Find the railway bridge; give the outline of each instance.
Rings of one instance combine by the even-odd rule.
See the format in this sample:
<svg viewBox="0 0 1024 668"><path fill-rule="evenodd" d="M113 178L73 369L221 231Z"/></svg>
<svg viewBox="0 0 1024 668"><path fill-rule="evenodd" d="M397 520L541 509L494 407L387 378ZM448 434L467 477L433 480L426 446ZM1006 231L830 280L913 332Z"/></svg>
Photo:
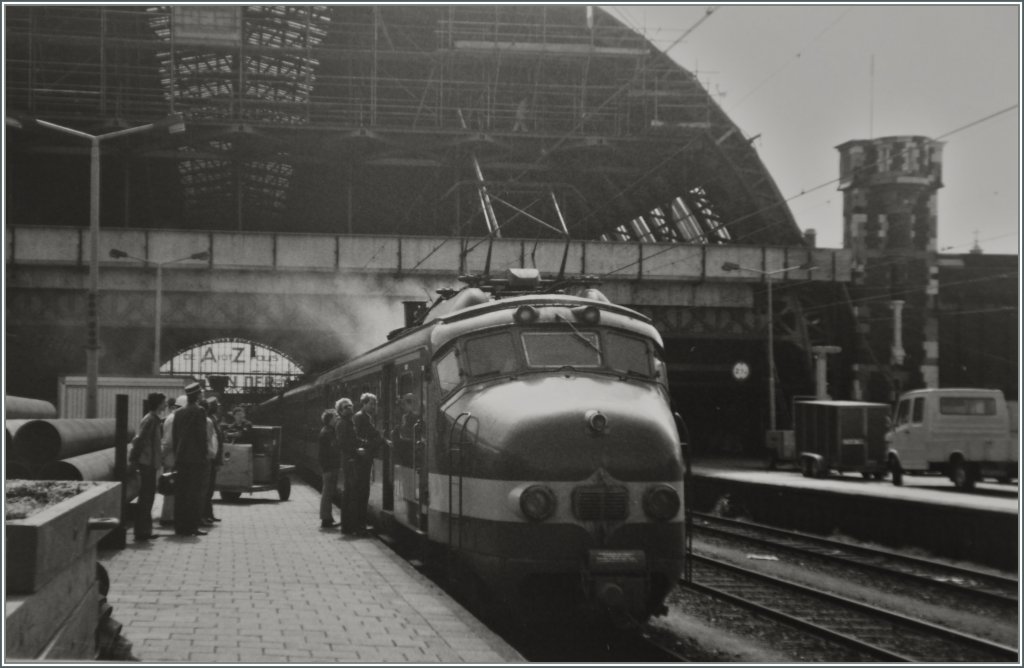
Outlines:
<svg viewBox="0 0 1024 668"><path fill-rule="evenodd" d="M610 299L650 316L666 341L666 354L681 394L733 391L747 411L765 409L766 357L766 280L773 281L776 352L781 383L803 393L811 376L810 346L827 342L826 328L814 328L803 310L813 303L835 298L850 278L850 255L842 250L782 246L641 244L607 242L437 237L410 237L134 229L104 229L98 237L101 262L97 317L99 323L100 369L102 375L147 375L154 357L157 291L161 294L159 359L165 363L178 352L208 340L230 337L249 339L282 351L307 372L344 359L383 343L389 330L402 326L404 301L428 301L440 287L459 287L458 275L483 273L489 249L493 276L511 267L538 267L546 277L556 275L565 256L566 275L591 276ZM84 372L89 242L88 231L56 227L14 227L6 230L8 383L10 393L46 397L53 393L58 375ZM731 372L736 363L745 364L752 373L738 380ZM751 271L727 271L727 262Z"/></svg>

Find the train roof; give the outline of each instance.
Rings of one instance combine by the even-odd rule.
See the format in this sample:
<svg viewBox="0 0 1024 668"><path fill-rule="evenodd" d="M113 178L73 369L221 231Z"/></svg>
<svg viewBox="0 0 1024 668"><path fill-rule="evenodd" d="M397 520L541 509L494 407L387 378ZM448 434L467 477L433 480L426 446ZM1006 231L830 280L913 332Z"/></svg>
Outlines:
<svg viewBox="0 0 1024 668"><path fill-rule="evenodd" d="M384 356L388 358L423 347L436 348L475 330L510 323L509 316L501 313L516 309L523 305L576 307L595 306L609 315L602 323L614 327L633 329L662 345L661 337L647 316L626 307L612 303L599 291L592 288L584 290L582 295L542 292L498 296L476 287L466 287L448 298L435 304L426 314L420 324L395 332L389 340L328 370L309 383L286 391L284 397L303 392L308 386L331 381L343 369L357 370L361 367L379 364Z"/></svg>

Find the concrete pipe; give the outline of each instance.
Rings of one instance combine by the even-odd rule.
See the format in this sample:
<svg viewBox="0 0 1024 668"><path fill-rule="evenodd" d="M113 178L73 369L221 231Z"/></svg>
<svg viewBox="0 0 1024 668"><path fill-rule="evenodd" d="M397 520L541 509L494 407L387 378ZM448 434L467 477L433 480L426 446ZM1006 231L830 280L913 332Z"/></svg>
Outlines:
<svg viewBox="0 0 1024 668"><path fill-rule="evenodd" d="M61 460L53 461L41 467L38 478L44 480L95 481L115 481L115 448L111 447L106 449L96 451ZM133 499L138 494L139 482L138 476L132 472L127 485L127 499Z"/></svg>
<svg viewBox="0 0 1024 668"><path fill-rule="evenodd" d="M60 459L67 459L114 446L116 423L115 418L100 418L98 419L60 419L28 421L19 428L13 438L14 447L12 453L18 458L37 464L44 464ZM134 429L130 427L126 436L130 439L134 434Z"/></svg>
<svg viewBox="0 0 1024 668"><path fill-rule="evenodd" d="M58 417L57 410L53 404L42 400L6 395L5 400L5 419L9 420L18 419L53 419Z"/></svg>
<svg viewBox="0 0 1024 668"><path fill-rule="evenodd" d="M20 479L25 480L35 479L35 469L29 463L22 460L7 460L5 463L5 479L10 480Z"/></svg>

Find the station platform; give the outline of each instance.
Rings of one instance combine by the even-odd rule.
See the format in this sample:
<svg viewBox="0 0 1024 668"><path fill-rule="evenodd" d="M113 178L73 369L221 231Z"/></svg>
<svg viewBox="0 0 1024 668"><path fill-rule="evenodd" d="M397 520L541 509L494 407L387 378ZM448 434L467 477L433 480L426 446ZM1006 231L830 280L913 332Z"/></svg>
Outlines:
<svg viewBox="0 0 1024 668"><path fill-rule="evenodd" d="M980 564L1016 573L1019 562L1019 483L980 482L972 492L959 492L947 478L938 475L904 476L904 485L895 487L890 480L866 480L858 473L832 474L823 478L806 478L794 467L781 466L776 470L768 470L767 460L755 458L693 458L690 505L699 512L714 512L814 534L842 536L899 550L918 549L934 556Z"/></svg>
<svg viewBox="0 0 1024 668"><path fill-rule="evenodd" d="M134 543L129 527L127 548L99 553L112 581L107 600L113 607L113 618L124 625L122 633L133 645L133 654L145 663L497 663L524 662L523 657L377 538L344 538L338 529L320 528L318 491L295 479L289 501L279 501L276 492L255 493L230 504L214 500L214 513L223 520L199 537L176 537L171 528L158 528L160 539ZM163 497L158 496L153 516L158 518Z"/></svg>

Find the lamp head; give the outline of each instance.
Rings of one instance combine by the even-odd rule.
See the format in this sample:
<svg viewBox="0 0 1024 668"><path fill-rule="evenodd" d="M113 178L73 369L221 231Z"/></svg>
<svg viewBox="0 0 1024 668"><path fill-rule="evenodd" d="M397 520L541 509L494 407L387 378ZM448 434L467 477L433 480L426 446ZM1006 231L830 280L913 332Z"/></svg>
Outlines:
<svg viewBox="0 0 1024 668"><path fill-rule="evenodd" d="M737 271L741 269L740 265L732 262L726 262L722 264L722 270L727 271Z"/></svg>
<svg viewBox="0 0 1024 668"><path fill-rule="evenodd" d="M116 249L110 249L109 254L110 257L116 259L120 259L128 257L127 253L121 250L114 248Z"/></svg>
<svg viewBox="0 0 1024 668"><path fill-rule="evenodd" d="M190 256L188 259L205 261L209 259L210 255L206 250L201 252L195 253Z"/></svg>
<svg viewBox="0 0 1024 668"><path fill-rule="evenodd" d="M169 134L177 134L185 132L186 126L183 113L178 112L169 115L156 124L165 128Z"/></svg>

